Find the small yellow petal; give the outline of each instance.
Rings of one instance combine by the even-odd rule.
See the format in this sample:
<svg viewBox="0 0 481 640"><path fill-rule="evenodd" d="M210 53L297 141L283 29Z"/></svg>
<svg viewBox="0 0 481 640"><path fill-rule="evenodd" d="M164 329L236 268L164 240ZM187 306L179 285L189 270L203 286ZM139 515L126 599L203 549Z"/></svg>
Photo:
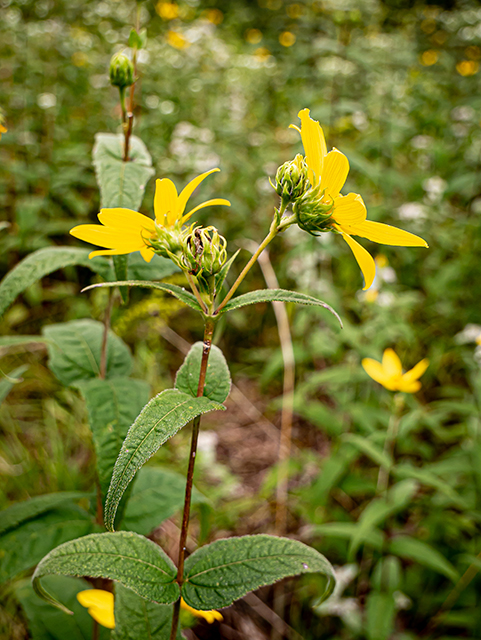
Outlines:
<svg viewBox="0 0 481 640"><path fill-rule="evenodd" d="M408 383L404 382L401 377L398 383L397 390L406 393L414 393L418 391L421 387L421 383L418 381L416 381Z"/></svg>
<svg viewBox="0 0 481 640"><path fill-rule="evenodd" d="M193 192L202 181L212 173L220 171L220 168L214 168L200 175L188 183L186 187L182 191L179 196L178 201L178 205L179 213L182 215L186 207L187 202L191 196Z"/></svg>
<svg viewBox="0 0 481 640"><path fill-rule="evenodd" d="M309 173L309 179L313 185L318 184L323 170L324 158L327 153L327 148L324 135L321 127L318 121L313 120L309 115L310 112L308 108L299 111L298 116L301 120L301 137L306 157L306 161L310 170Z"/></svg>
<svg viewBox="0 0 481 640"><path fill-rule="evenodd" d="M184 610L188 611L193 615L204 619L210 624L214 622L215 620L222 621L223 617L221 613L215 610L210 610L206 611L198 610L193 608L185 602L183 598L181 598L181 606Z"/></svg>
<svg viewBox="0 0 481 640"><path fill-rule="evenodd" d="M89 589L79 592L77 595L78 602L84 607L88 609L88 613L101 625L109 629L115 629L114 606L114 598L113 594L104 590L94 589Z"/></svg>
<svg viewBox="0 0 481 640"><path fill-rule="evenodd" d="M349 172L349 162L346 156L335 148L326 155L324 162L321 178L321 189L326 189L326 194L332 199L336 198L344 185Z"/></svg>
<svg viewBox="0 0 481 640"><path fill-rule="evenodd" d="M141 255L146 262L150 263L150 262L153 258L155 254L154 250L149 247L145 247L141 249L140 250Z"/></svg>
<svg viewBox="0 0 481 640"><path fill-rule="evenodd" d="M362 237L377 243L395 246L417 246L428 247L427 241L411 233L389 225L367 220L360 223L351 223L349 231L351 234Z"/></svg>
<svg viewBox="0 0 481 640"><path fill-rule="evenodd" d="M402 366L401 362L399 358L393 349L389 348L384 351L382 359L382 365L385 372L388 377L400 377L402 374Z"/></svg>
<svg viewBox="0 0 481 640"><path fill-rule="evenodd" d="M210 206L218 205L231 206L231 204L228 200L218 198L212 199L205 202L197 206L186 214L186 215L182 217L182 224L184 224L194 213L203 208Z"/></svg>
<svg viewBox="0 0 481 640"><path fill-rule="evenodd" d="M105 226L120 230L136 231L145 229L152 233L155 232L155 223L151 218L143 214L129 209L119 208L107 208L101 210L98 216L99 221Z"/></svg>
<svg viewBox="0 0 481 640"><path fill-rule="evenodd" d="M350 193L345 196L340 195L334 199L334 207L333 218L339 226L343 228L346 233L350 234L354 233L351 226L364 222L366 218L367 213L363 198L358 194Z"/></svg>
<svg viewBox="0 0 481 640"><path fill-rule="evenodd" d="M363 247L356 241L340 229L343 238L351 249L364 276L365 283L363 290L369 289L374 280L376 269L375 263L372 257L364 247Z"/></svg>
<svg viewBox="0 0 481 640"><path fill-rule="evenodd" d="M377 382L384 385L385 382L388 378L383 368L381 363L371 358L364 358L361 363L363 368L370 377Z"/></svg>
<svg viewBox="0 0 481 640"><path fill-rule="evenodd" d="M157 179L154 200L154 212L157 223L163 226L169 225L169 226L173 225L178 218L180 213L178 209L178 197L176 188L173 182L169 179Z"/></svg>
<svg viewBox="0 0 481 640"><path fill-rule="evenodd" d="M408 384L413 382L419 379L424 373L427 369L429 365L429 359L423 359L418 363L410 370L405 373L402 377L402 382Z"/></svg>

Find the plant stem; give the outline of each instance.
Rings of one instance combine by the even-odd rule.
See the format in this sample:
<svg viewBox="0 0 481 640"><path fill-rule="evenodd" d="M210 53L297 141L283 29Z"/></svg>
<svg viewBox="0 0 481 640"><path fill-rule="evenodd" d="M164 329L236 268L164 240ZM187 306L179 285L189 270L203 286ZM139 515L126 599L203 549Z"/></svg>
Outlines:
<svg viewBox="0 0 481 640"><path fill-rule="evenodd" d="M277 235L278 231L277 218L275 217L272 223L268 234L253 255L244 268L219 306L216 312L218 313L227 303L231 299L235 292L242 282L245 277L260 255L267 246L273 239ZM282 216L283 211L281 211Z"/></svg>
<svg viewBox="0 0 481 640"><path fill-rule="evenodd" d="M394 452L395 442L397 436L400 420L400 416L404 402L403 398L399 393L395 398L395 408L394 412L391 416L389 422L386 437L384 444L383 452L391 458ZM377 482L376 493L379 495L386 493L389 485L389 478L390 470L380 465Z"/></svg>
<svg viewBox="0 0 481 640"><path fill-rule="evenodd" d="M185 272L186 277L193 292L202 309L203 313L207 313L208 311L206 306L200 294L193 278L192 275L187 272Z"/></svg>
<svg viewBox="0 0 481 640"><path fill-rule="evenodd" d="M180 539L179 544L177 582L181 588L183 582L183 578L185 554L185 547L187 538L193 485L193 477L199 432L200 428L201 416L199 415L193 421L192 435L186 486L184 506ZM204 332L204 341L198 385L197 392L197 397L201 397L204 391L207 369L208 360L212 344L212 340L214 328L214 323L212 319L208 317L205 321ZM174 605L170 640L175 640L178 626L180 607L180 598Z"/></svg>
<svg viewBox="0 0 481 640"><path fill-rule="evenodd" d="M93 620L92 635L92 640L98 640L99 636L99 623L95 620Z"/></svg>

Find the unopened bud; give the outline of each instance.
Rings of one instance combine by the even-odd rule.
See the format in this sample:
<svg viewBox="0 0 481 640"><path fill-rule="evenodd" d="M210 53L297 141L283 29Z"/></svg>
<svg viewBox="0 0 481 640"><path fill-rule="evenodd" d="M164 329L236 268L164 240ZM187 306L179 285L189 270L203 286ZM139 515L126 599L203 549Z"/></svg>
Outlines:
<svg viewBox="0 0 481 640"><path fill-rule="evenodd" d="M120 52L112 56L109 71L110 81L112 85L124 89L130 86L134 83L134 67L132 62L126 55Z"/></svg>
<svg viewBox="0 0 481 640"><path fill-rule="evenodd" d="M323 200L324 193L318 186L306 192L303 196L296 201L293 207L293 210L297 217L298 226L302 229L314 235L319 232L323 232L331 230L332 221L331 217L334 209L334 205L333 201L327 202Z"/></svg>
<svg viewBox="0 0 481 640"><path fill-rule="evenodd" d="M183 247L183 257L185 266L192 275L214 275L220 271L227 259L226 247L227 243L224 237L220 235L214 226L204 227L200 227L193 229L191 228L184 238Z"/></svg>
<svg viewBox="0 0 481 640"><path fill-rule="evenodd" d="M285 163L278 168L276 175L276 184L272 185L282 200L286 207L289 203L294 202L303 195L310 185L308 178L308 167L302 155L297 154L294 160Z"/></svg>

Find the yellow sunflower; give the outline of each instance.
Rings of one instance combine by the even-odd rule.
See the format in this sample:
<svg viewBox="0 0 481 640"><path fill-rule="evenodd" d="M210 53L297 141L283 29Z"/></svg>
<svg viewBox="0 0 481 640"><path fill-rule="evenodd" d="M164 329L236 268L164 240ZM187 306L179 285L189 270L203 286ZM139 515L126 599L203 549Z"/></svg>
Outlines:
<svg viewBox="0 0 481 640"><path fill-rule="evenodd" d="M371 255L352 236L359 236L378 243L395 246L417 246L428 247L427 243L420 237L392 226L368 220L366 207L360 194L350 193L344 196L340 194L349 173L349 162L346 156L334 147L328 154L325 138L320 124L309 116L309 109L300 110L298 115L301 121L301 128L291 124L300 133L305 152L309 179L313 188L318 188L322 195L322 203L333 205L330 221L331 228L339 232L351 249L362 271L365 282L364 290L372 285L375 275L375 263Z"/></svg>
<svg viewBox="0 0 481 640"><path fill-rule="evenodd" d="M169 179L157 179L154 200L155 221L144 214L125 208L103 208L97 216L101 225L91 224L80 225L73 228L70 232L73 236L82 240L106 248L89 253L90 258L103 255L120 255L140 251L144 259L149 263L155 253L148 240L157 238L157 227L172 228L176 225L180 228L198 210L211 205L221 205L230 206L230 201L223 199L217 198L206 201L184 214L187 203L194 190L209 175L220 170L216 168L202 174L194 179L178 194L174 183Z"/></svg>
<svg viewBox="0 0 481 640"><path fill-rule="evenodd" d="M367 374L374 380L382 385L387 389L391 391L398 391L408 393L416 393L421 387L420 378L428 368L429 360L423 359L410 370L403 374L401 361L393 349L389 348L383 352L382 363L370 358L363 358L362 365Z"/></svg>

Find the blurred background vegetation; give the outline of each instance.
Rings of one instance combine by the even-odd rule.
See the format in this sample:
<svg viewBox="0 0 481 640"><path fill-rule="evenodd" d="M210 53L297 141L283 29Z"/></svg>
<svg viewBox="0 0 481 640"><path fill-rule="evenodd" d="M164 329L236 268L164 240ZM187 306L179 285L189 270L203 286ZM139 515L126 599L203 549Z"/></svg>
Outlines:
<svg viewBox="0 0 481 640"><path fill-rule="evenodd" d="M398 0L251 0L163 0L138 4L141 26L147 28L148 44L139 57L135 133L146 142L158 177L171 177L180 188L194 175L218 165L222 170L204 183L195 198L227 197L233 207L202 210L197 221L216 225L229 242L230 252L243 249L234 270L246 260L250 241L263 239L278 199L269 183L278 165L302 151L298 133L287 128L304 106L323 125L328 142L348 155L352 169L345 189L363 194L370 218L402 227L427 239L430 250L386 247L362 242L377 259L378 273L373 289L362 293L362 276L347 246L331 233L315 239L292 227L270 247L270 257L281 286L320 296L338 310L345 324L341 332L329 315L312 308L289 308L296 361L295 413L290 481L288 533L316 547L341 569L336 597L314 609L316 587L313 580L286 584L285 621L307 640L334 639L481 638L479 533L481 520L481 346L475 343L481 332L481 172L481 7L472 1L431 4ZM108 81L109 56L125 47L136 13L136 3L123 0L0 0L0 106L8 131L0 141L0 275L34 250L51 245L79 245L67 232L73 225L94 220L100 203L90 156L96 131L119 132L118 97ZM283 370L275 317L268 304L229 315L216 338L230 362L237 390L226 415L205 417L197 485L215 508L193 534L205 538L274 531L274 494ZM2 349L1 369L8 373L25 364L27 368L0 407L0 508L42 493L90 488L95 477L85 405L75 390L63 388L49 370L43 345L26 348ZM134 291L129 308L115 307L112 328L132 347L136 377L148 380L153 394L169 386L182 358L181 347L201 338L201 322L169 299ZM431 361L420 392L404 399L398 433L394 482L411 482L400 504L385 517L361 515L375 502L380 449L394 408L393 394L371 381L359 365L363 356L379 358L386 347L394 347L407 369L426 356ZM29 288L0 319L2 335L38 334L46 324L85 317L103 318L106 293L79 294L93 279L89 270L74 267L55 273ZM270 619L242 600L226 612L224 626L197 624L190 638L269 638ZM55 638L32 631L15 597L16 583L7 583L1 593L0 638ZM153 463L184 471L188 444L187 430L156 455ZM362 521L370 535L353 551L352 540ZM151 215L154 180L150 180L141 210ZM177 519L154 533L167 546ZM255 269L244 289L265 286L260 269ZM273 589L258 594L271 608ZM472 581L457 582L470 565Z"/></svg>

